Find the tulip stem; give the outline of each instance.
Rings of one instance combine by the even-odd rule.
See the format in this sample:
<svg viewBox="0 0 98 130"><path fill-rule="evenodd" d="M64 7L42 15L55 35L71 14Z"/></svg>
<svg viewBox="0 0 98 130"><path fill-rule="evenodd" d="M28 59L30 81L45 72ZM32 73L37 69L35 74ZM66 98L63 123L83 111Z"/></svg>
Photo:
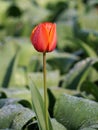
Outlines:
<svg viewBox="0 0 98 130"><path fill-rule="evenodd" d="M43 76L44 90L44 104L45 116L45 120L46 130L50 130L48 128L48 110L47 97L47 92L46 79L46 53L44 51L43 56Z"/></svg>

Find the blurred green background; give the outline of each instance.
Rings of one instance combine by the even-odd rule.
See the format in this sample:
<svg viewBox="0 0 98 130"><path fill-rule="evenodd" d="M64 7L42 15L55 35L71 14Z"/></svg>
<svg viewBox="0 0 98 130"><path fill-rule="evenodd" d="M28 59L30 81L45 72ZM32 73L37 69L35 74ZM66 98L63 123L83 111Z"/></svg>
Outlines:
<svg viewBox="0 0 98 130"><path fill-rule="evenodd" d="M41 94L43 95L43 71L42 54L37 52L33 47L30 41L30 36L33 28L39 23L47 21L51 22L55 22L57 26L57 46L54 52L47 53L47 83L49 99L49 111L52 118L53 115L55 100L63 93L79 97L83 97L85 99L89 99L98 102L98 0L0 0L0 100L0 106L7 104L14 103L18 102L25 106L30 108L31 98L31 94L29 88L29 80L31 76L34 85L39 89ZM4 128L2 122L0 122L1 128ZM63 103L59 105L63 109L62 105ZM75 128L80 126L76 124ZM19 126L16 130L20 130ZM14 99L9 101L9 98ZM16 107L17 112L19 108ZM26 122L21 126L23 127ZM7 99L4 101L1 99ZM35 117L35 115L29 114L31 115ZM72 118L68 118L69 121ZM71 108L68 112L70 113ZM57 118L59 119L59 114ZM70 124L71 129L73 129ZM91 128L87 130L92 130ZM0 117L0 121L2 120ZM8 126L5 128L9 128ZM75 119L73 115L74 120Z"/></svg>

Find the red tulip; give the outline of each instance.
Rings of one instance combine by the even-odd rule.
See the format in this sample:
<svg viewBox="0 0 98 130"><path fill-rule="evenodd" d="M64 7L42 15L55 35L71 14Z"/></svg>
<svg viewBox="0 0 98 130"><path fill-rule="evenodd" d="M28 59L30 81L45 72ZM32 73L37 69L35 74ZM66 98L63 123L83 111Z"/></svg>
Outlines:
<svg viewBox="0 0 98 130"><path fill-rule="evenodd" d="M31 34L31 40L32 44L37 51L42 52L50 52L54 50L56 46L57 37L56 39L57 35L56 37L56 24L55 23L45 22L46 23L42 23L36 26L33 30Z"/></svg>

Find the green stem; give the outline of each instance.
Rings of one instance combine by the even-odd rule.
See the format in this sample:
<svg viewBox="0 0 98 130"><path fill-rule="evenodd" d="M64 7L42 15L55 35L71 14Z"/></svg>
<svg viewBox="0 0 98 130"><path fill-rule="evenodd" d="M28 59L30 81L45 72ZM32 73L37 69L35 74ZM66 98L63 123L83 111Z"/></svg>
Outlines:
<svg viewBox="0 0 98 130"><path fill-rule="evenodd" d="M47 97L47 92L46 79L46 53L43 53L43 73L44 87L44 105L45 109L44 107L45 113L45 120L46 130L48 130L48 110Z"/></svg>

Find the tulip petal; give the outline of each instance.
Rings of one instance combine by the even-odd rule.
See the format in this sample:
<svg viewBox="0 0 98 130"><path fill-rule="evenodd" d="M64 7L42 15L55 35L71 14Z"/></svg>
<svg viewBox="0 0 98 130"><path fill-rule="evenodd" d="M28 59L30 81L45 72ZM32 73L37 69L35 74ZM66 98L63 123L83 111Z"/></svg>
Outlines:
<svg viewBox="0 0 98 130"><path fill-rule="evenodd" d="M35 28L31 35L31 40L34 47L37 51L41 52L45 52L47 48L48 42L48 34L46 29L43 24L40 24L36 27Z"/></svg>
<svg viewBox="0 0 98 130"><path fill-rule="evenodd" d="M56 33L56 24L53 24L50 31L49 36L49 41L48 45L49 43L48 48L49 52L55 49L57 40Z"/></svg>

